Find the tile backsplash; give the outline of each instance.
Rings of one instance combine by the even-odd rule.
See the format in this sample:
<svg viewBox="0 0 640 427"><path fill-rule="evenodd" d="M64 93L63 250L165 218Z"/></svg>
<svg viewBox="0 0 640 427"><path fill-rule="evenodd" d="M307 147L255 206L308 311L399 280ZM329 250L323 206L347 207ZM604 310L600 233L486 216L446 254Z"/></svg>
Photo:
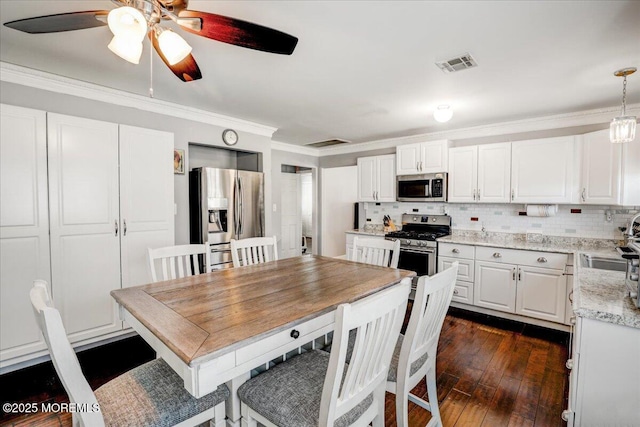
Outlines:
<svg viewBox="0 0 640 427"><path fill-rule="evenodd" d="M556 216L542 217L521 216L521 212L527 211L524 204L470 204L448 203L415 203L391 202L389 203L364 203L366 218L371 220L371 223L382 223L384 215L389 215L397 225L401 225L401 214L406 213L433 214L449 214L452 218L452 228L459 230L473 230L480 231L484 227L485 231L509 233L540 233L544 235L583 237L611 239L621 239L621 233L618 228L626 226L629 220L640 208L632 206L559 205Z"/></svg>

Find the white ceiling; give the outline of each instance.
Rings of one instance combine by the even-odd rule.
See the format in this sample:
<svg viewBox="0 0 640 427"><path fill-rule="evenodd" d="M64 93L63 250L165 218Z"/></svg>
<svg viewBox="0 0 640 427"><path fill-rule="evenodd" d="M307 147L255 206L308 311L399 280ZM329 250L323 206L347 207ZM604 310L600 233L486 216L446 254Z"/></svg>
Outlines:
<svg viewBox="0 0 640 427"><path fill-rule="evenodd" d="M300 38L292 56L274 55L233 46L181 32L192 47L204 79L188 83L181 82L154 56L154 98L276 127L273 140L300 145L335 138L358 142L449 130L521 119L620 106L623 80L612 75L616 69L631 66L640 67L640 1L240 1L189 1L189 9L225 15L278 29ZM30 35L1 26L0 33L0 61L11 63L141 95L148 95L150 69L148 41L139 66L129 64L106 49L112 35L106 27L44 35ZM0 9L1 23L33 16L116 7L111 1L31 0L1 0ZM445 75L433 63L444 60L469 51L480 65L476 68ZM451 104L455 111L453 119L445 124L436 123L431 113L438 104ZM628 103L640 102L640 72L629 78Z"/></svg>

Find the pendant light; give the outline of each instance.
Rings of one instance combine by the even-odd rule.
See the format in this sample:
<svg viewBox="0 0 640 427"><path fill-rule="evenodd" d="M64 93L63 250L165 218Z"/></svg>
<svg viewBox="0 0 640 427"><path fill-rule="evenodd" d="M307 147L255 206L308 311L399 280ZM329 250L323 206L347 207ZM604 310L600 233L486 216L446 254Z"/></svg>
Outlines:
<svg viewBox="0 0 640 427"><path fill-rule="evenodd" d="M108 47L112 52L131 63L138 64L142 53L142 42L147 32L147 22L142 12L132 7L124 6L111 10L107 17L108 25L114 36Z"/></svg>
<svg viewBox="0 0 640 427"><path fill-rule="evenodd" d="M623 83L622 111L621 116L615 118L611 121L610 128L610 139L611 143L625 143L633 141L635 139L636 127L636 116L626 116L626 94L627 76L633 74L637 69L634 67L630 67L615 71L613 75L624 78Z"/></svg>

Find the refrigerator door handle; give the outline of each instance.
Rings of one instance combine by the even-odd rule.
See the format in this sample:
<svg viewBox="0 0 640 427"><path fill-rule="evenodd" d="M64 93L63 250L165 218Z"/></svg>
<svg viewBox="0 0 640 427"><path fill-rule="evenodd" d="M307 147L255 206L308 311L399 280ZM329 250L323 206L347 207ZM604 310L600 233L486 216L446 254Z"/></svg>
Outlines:
<svg viewBox="0 0 640 427"><path fill-rule="evenodd" d="M239 178L240 198L240 212L239 219L240 217L239 228L239 234L241 235L243 234L243 230L244 208L244 187L243 183L242 178Z"/></svg>
<svg viewBox="0 0 640 427"><path fill-rule="evenodd" d="M235 210L234 215L234 238L239 239L239 222L240 208L239 201L240 197L239 182L239 178L236 178L234 188L235 195L234 196L234 206Z"/></svg>

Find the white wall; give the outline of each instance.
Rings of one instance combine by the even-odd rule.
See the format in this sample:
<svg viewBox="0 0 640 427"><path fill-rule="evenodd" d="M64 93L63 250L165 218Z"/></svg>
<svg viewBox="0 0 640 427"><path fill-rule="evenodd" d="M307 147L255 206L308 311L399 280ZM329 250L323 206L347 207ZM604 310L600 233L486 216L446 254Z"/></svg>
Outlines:
<svg viewBox="0 0 640 427"><path fill-rule="evenodd" d="M346 251L346 240L345 231L353 228L354 203L357 199L357 166L321 169L321 203L322 207L321 230L321 247L320 254L326 256L335 256L344 255Z"/></svg>

